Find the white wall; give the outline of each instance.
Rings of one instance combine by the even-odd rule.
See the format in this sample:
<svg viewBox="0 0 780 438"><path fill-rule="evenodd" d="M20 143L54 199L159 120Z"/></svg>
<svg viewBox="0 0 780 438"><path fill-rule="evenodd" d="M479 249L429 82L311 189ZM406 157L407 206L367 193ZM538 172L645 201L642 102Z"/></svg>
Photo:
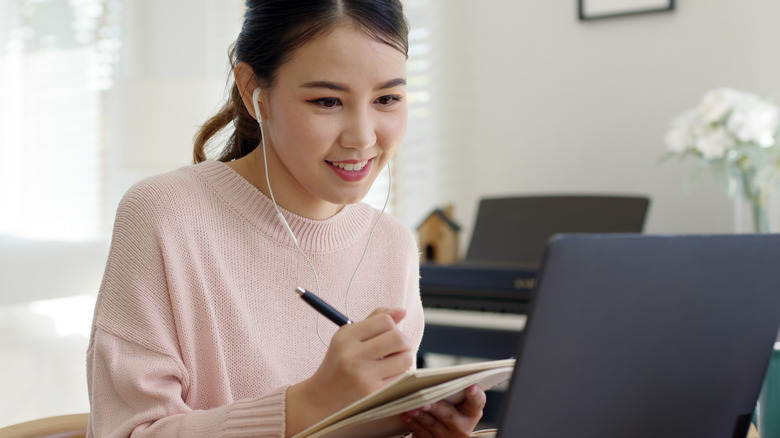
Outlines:
<svg viewBox="0 0 780 438"><path fill-rule="evenodd" d="M106 215L112 219L118 201L130 185L144 177L168 171L192 163L192 139L200 125L216 111L226 91L226 81L229 73L228 48L240 31L243 15L243 0L199 0L183 3L178 0L136 0L128 3L124 18L125 27L124 46L114 88L108 91L106 101L108 113L115 116L109 121L107 132L108 152L107 182L112 190L108 194Z"/></svg>
<svg viewBox="0 0 780 438"><path fill-rule="evenodd" d="M732 231L732 202L718 191L709 173L689 190L684 189L686 175L694 166L673 160L659 166L656 162L663 152L663 137L670 118L695 105L707 90L725 85L780 99L780 3L775 0L679 0L675 11L583 22L577 19L577 1L483 0L441 1L442 25L439 35L450 46L439 54L439 65L446 65L437 91L439 126L443 131L448 191L440 202L454 201L457 218L469 232L480 196L561 192L588 192L646 194L653 198L645 231L652 233L716 233Z"/></svg>

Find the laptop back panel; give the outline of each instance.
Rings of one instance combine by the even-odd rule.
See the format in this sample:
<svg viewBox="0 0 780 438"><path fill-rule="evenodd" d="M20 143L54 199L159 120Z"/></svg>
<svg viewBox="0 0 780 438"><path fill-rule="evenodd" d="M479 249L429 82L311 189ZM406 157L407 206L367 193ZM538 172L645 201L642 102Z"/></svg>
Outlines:
<svg viewBox="0 0 780 438"><path fill-rule="evenodd" d="M518 346L516 367L503 407L498 436L503 438L584 437L745 437L780 321L780 235L743 235L697 236L584 235L553 238L548 248L526 326Z"/></svg>

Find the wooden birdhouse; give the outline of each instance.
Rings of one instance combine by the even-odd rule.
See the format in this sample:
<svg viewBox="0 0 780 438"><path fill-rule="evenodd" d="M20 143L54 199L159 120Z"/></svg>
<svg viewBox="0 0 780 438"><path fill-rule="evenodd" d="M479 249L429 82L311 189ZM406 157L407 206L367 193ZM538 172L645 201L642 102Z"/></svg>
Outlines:
<svg viewBox="0 0 780 438"><path fill-rule="evenodd" d="M458 247L460 226L452 220L453 209L452 205L448 205L445 209L437 209L430 213L424 221L417 227L419 248L422 253L422 257L421 262L444 264L454 263L459 260L459 254Z"/></svg>

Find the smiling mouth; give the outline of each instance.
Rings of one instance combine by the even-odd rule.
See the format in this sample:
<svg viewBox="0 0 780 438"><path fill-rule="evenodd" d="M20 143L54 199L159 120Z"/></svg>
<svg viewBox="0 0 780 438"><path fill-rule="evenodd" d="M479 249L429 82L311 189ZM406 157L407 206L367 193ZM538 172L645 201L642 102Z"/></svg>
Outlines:
<svg viewBox="0 0 780 438"><path fill-rule="evenodd" d="M344 170L356 172L362 170L367 164L369 160L364 160L366 161L362 161L354 163L338 162L334 162L326 161L327 162L334 167L337 167Z"/></svg>

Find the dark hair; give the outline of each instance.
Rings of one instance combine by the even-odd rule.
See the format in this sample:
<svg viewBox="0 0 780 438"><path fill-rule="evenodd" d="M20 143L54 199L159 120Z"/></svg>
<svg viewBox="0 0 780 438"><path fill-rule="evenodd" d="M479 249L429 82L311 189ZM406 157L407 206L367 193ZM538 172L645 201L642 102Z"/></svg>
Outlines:
<svg viewBox="0 0 780 438"><path fill-rule="evenodd" d="M250 65L261 87L268 89L273 87L278 70L289 58L294 51L311 40L326 33L343 23L351 23L372 37L404 53L408 54L408 28L400 0L247 0L243 26L238 38L231 46L229 53L232 68L242 61ZM219 111L204 124L196 135L193 154L195 164L206 159L206 146L211 138L232 122L234 129L218 159L225 162L245 156L257 147L261 140L257 122L244 106L238 86L233 82L230 96Z"/></svg>

